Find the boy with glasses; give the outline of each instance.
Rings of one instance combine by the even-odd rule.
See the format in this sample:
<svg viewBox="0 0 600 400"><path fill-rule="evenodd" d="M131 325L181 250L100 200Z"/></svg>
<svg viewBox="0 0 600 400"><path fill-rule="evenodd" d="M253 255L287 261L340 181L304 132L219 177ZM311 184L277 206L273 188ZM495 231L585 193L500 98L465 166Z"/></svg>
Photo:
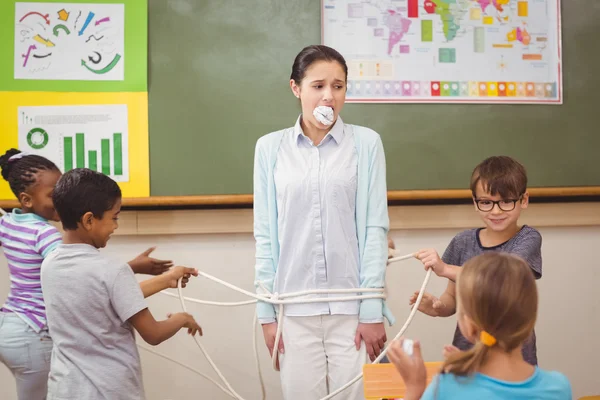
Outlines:
<svg viewBox="0 0 600 400"><path fill-rule="evenodd" d="M427 315L446 317L456 314L456 301L455 282L463 264L474 257L488 251L506 252L517 255L527 261L536 279L542 278L541 239L540 233L535 229L526 225L519 227L518 220L522 210L528 207L527 177L525 169L519 162L507 156L495 156L485 160L474 169L471 179L470 188L472 192L475 208L486 227L463 231L454 237L441 259L435 249L425 249L418 252L417 257L424 265L426 270L431 269L439 276L449 279L447 289L439 299L426 292L418 309ZM523 347L523 358L532 365L537 365L535 331ZM469 350L473 345L467 341L457 328L454 335L453 346L446 346L444 353L460 350ZM410 299L410 305L414 304L418 291Z"/></svg>

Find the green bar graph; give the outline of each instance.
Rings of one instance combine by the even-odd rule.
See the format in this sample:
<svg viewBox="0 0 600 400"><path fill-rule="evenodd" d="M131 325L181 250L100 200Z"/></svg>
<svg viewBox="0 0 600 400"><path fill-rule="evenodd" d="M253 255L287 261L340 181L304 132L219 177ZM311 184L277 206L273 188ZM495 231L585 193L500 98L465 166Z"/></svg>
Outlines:
<svg viewBox="0 0 600 400"><path fill-rule="evenodd" d="M85 151L84 134L82 133L77 133L76 136L76 167L79 168L84 168L85 166Z"/></svg>
<svg viewBox="0 0 600 400"><path fill-rule="evenodd" d="M124 171L123 152L123 134L119 132L112 134L112 146L110 138L100 139L100 149L90 142L85 133L77 133L73 136L67 136L63 137L64 163L65 172L77 168L83 168L87 167L92 170L101 172L106 175L111 175L111 171L114 176L123 176ZM96 150L89 150L90 147L94 149Z"/></svg>
<svg viewBox="0 0 600 400"><path fill-rule="evenodd" d="M89 169L93 170L94 171L98 171L97 164L97 151L89 151L88 159L89 161Z"/></svg>
<svg viewBox="0 0 600 400"><path fill-rule="evenodd" d="M101 139L101 146L102 168L102 173L106 175L110 175L111 168L110 167L110 140L108 139Z"/></svg>
<svg viewBox="0 0 600 400"><path fill-rule="evenodd" d="M64 137L64 168L65 172L69 171L69 170L73 169L73 142L72 137Z"/></svg>
<svg viewBox="0 0 600 400"><path fill-rule="evenodd" d="M122 137L122 133L114 133L113 137L114 155L114 175L118 176L123 175L123 161L122 163L123 158Z"/></svg>

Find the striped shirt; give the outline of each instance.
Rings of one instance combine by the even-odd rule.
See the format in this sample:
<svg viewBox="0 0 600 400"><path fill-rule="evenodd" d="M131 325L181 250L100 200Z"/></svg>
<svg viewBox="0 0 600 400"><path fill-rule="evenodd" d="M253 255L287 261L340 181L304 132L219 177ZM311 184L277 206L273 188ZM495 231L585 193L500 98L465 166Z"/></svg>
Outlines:
<svg viewBox="0 0 600 400"><path fill-rule="evenodd" d="M7 299L1 310L13 312L26 322L34 331L39 332L47 328L45 305L42 293L40 275L41 264L45 257L63 241L60 232L44 218L32 213L23 213L18 208L11 213L0 218L0 242L7 260L10 278L10 291Z"/></svg>

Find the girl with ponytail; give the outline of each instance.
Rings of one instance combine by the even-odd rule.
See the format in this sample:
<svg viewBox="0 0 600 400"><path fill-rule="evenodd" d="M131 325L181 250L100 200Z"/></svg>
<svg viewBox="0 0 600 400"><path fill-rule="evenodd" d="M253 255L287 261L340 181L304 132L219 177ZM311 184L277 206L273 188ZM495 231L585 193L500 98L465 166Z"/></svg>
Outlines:
<svg viewBox="0 0 600 400"><path fill-rule="evenodd" d="M473 399L495 400L504 399L518 399L567 400L572 398L570 383L562 373L545 371L523 360L522 347L533 331L537 317L538 295L534 275L526 262L518 257L504 253L490 252L471 259L464 266L457 280L457 309L458 325L461 332L474 345L470 350L452 352L445 361L439 374L425 391L426 381L425 367L421 357L420 346L416 344L414 355L410 356L403 352L401 342L394 342L387 354L403 377L407 386L405 400L424 399L428 400Z"/></svg>

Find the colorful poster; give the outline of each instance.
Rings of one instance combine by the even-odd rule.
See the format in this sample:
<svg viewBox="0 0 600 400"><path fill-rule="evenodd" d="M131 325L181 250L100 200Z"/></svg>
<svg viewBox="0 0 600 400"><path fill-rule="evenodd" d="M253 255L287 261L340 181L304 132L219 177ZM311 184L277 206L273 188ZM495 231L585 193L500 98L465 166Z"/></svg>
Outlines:
<svg viewBox="0 0 600 400"><path fill-rule="evenodd" d="M148 47L147 24L147 0L73 0L69 2L54 2L50 0L39 0L32 2L9 0L1 0L0 5L0 78L0 91L106 92L130 92L147 91L147 51Z"/></svg>
<svg viewBox="0 0 600 400"><path fill-rule="evenodd" d="M560 41L560 0L322 0L322 43L337 49L345 57L349 68L347 100L351 102L410 102L467 103L562 103L562 87Z"/></svg>
<svg viewBox="0 0 600 400"><path fill-rule="evenodd" d="M124 50L124 4L31 3L18 2L15 9L14 58L14 79L75 80L106 80L123 81L125 57Z"/></svg>
<svg viewBox="0 0 600 400"><path fill-rule="evenodd" d="M49 158L63 171L73 168L83 165L87 168L95 166L99 172L104 172L118 182L125 198L148 197L150 193L148 125L148 96L146 92L110 93L13 92L0 92L0 149L2 153L10 148L17 148L29 153L40 154ZM0 200L13 200L14 196L5 181L0 178Z"/></svg>
<svg viewBox="0 0 600 400"><path fill-rule="evenodd" d="M50 159L63 171L81 167L94 169L109 176L119 183L125 198L150 196L149 177L147 64L147 0L73 0L69 2L1 0L0 5L0 126L0 153L14 147L28 153L40 154ZM5 181L0 179L0 200L13 200L14 196Z"/></svg>
<svg viewBox="0 0 600 400"><path fill-rule="evenodd" d="M54 161L63 172L76 168L87 168L104 173L119 182L127 182L129 178L129 162L127 105L84 105L80 106L27 106L18 108L19 119L18 123L19 149L30 154L38 154Z"/></svg>

